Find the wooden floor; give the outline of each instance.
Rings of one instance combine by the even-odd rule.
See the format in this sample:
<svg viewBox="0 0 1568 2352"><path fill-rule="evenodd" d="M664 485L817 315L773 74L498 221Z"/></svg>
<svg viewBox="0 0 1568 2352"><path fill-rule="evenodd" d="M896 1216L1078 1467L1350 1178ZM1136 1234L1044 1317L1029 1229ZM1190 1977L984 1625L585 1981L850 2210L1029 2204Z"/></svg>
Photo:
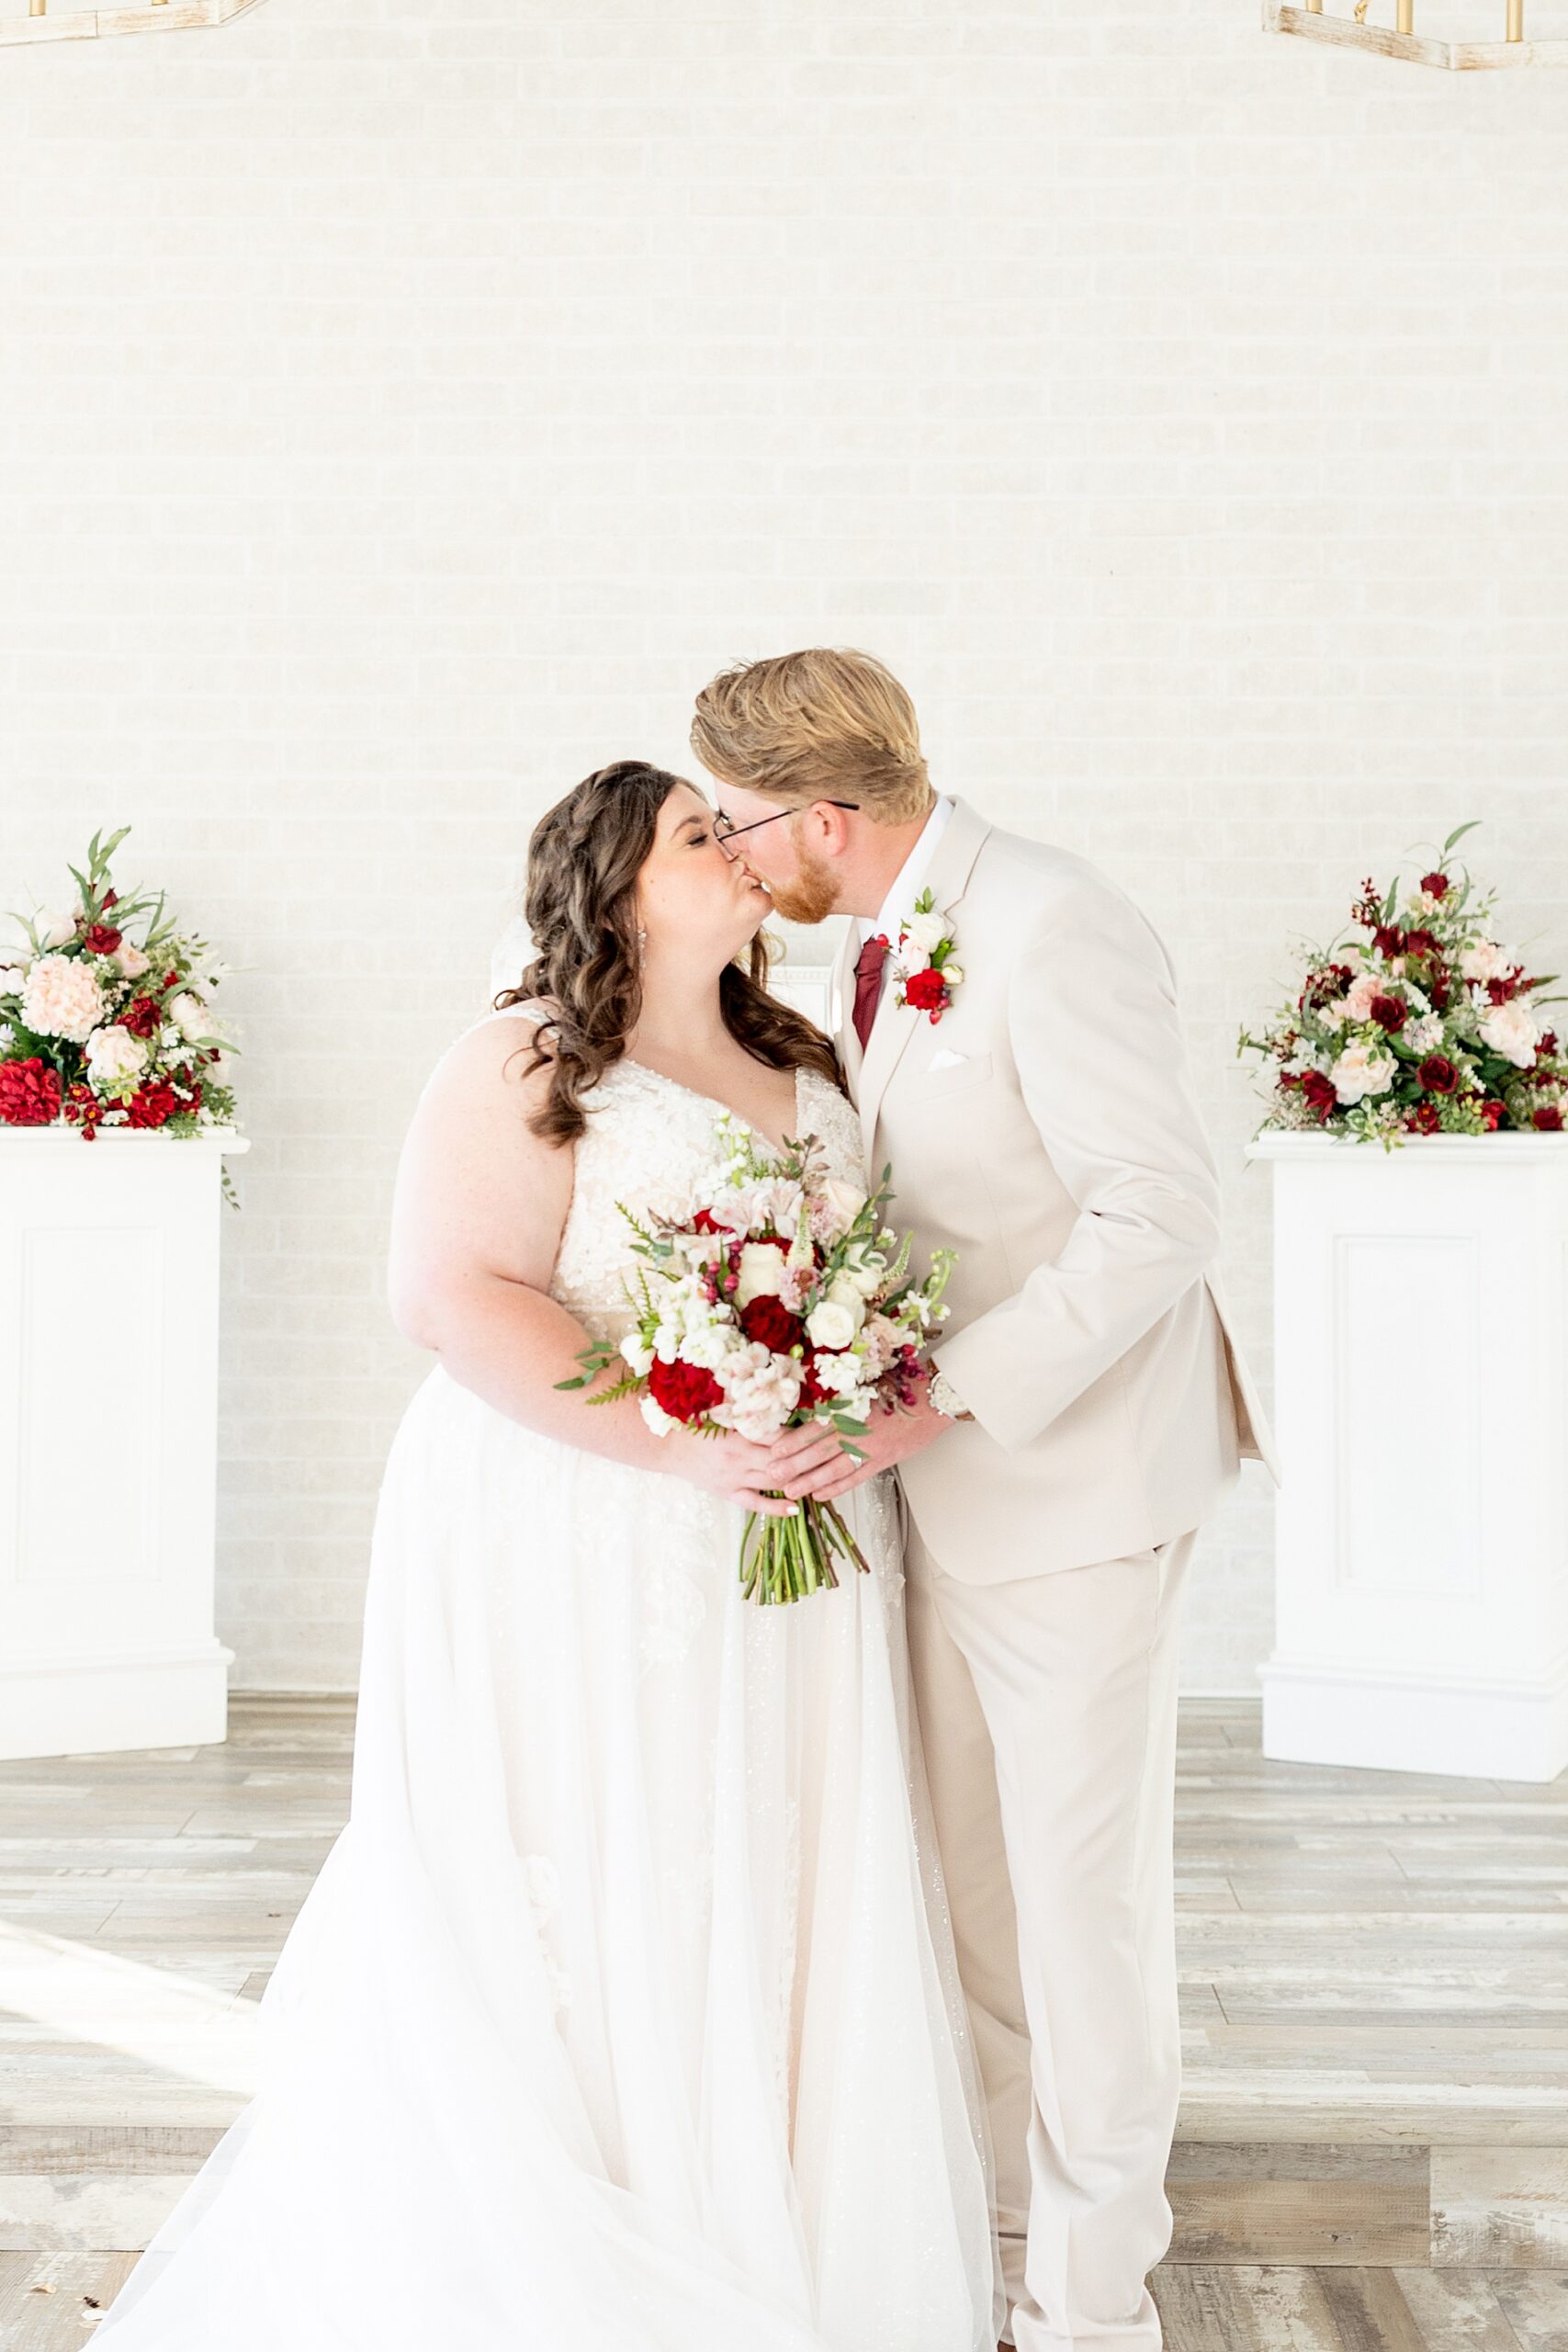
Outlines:
<svg viewBox="0 0 1568 2352"><path fill-rule="evenodd" d="M1172 2352L1568 2352L1568 1775L1548 1787L1265 1763L1255 1707L1189 1700L1182 1710L1177 1856L1185 2058L1183 2107L1168 2183L1177 2222L1170 2255L1152 2279ZM289 1925L346 1815L353 1701L245 1695L233 1699L228 1741L202 1747L0 1765L0 2352L44 2352L81 2343L177 2194L254 2086L255 2005Z"/></svg>

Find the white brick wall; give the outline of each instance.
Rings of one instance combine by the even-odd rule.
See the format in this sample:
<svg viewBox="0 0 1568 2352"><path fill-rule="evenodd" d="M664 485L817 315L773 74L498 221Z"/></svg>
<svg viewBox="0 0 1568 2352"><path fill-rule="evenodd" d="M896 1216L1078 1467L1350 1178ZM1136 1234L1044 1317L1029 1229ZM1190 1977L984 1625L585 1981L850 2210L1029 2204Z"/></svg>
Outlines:
<svg viewBox="0 0 1568 2352"><path fill-rule="evenodd" d="M1267 1198L1237 1157L1253 1115L1233 1035L1289 969L1288 933L1330 930L1359 877L1469 816L1533 961L1568 962L1567 689L1568 78L1427 73L1263 37L1253 0L897 0L897 6L507 0L272 0L226 32L14 51L0 58L0 616L5 685L0 906L54 886L96 824L133 823L127 872L166 880L187 915L249 969L229 998L245 1030L243 1216L228 1222L220 1618L243 1685L352 1683L371 1511L387 1442L425 1361L392 1333L383 1300L385 1220L400 1136L431 1060L478 1010L536 815L592 764L633 751L682 765L690 693L727 657L828 639L878 649L917 693L935 774L999 819L1086 851L1138 895L1171 943L1230 1198L1230 1276L1266 1372ZM1256 1472L1204 1544L1186 1636L1189 1687L1244 1689L1270 1636L1268 1490Z"/></svg>

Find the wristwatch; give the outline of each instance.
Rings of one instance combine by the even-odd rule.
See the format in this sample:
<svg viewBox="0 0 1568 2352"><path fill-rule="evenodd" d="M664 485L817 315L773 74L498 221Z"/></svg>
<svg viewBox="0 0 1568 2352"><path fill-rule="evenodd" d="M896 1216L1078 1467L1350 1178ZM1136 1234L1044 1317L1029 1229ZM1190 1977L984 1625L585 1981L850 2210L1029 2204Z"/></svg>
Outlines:
<svg viewBox="0 0 1568 2352"><path fill-rule="evenodd" d="M964 1405L941 1369L933 1365L929 1385L928 1395L932 1407L944 1416L958 1420L973 1422L976 1417Z"/></svg>

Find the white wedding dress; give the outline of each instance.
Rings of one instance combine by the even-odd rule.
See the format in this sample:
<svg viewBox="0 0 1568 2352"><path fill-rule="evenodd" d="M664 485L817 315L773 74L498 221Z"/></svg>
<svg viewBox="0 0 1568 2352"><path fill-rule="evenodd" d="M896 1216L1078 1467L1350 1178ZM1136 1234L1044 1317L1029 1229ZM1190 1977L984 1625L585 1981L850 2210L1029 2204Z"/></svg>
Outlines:
<svg viewBox="0 0 1568 2352"><path fill-rule="evenodd" d="M412 1397L391 1443L374 1524L348 1820L306 1898L262 1999L262 2082L153 2239L95 2334L115 2352L991 2352L1005 2309L988 2214L989 2158L907 1688L898 1538L888 1472L846 1498L872 1572L794 1605L764 1609L743 1599L735 1566L743 1512L672 1476L630 1468L523 1428L434 1365ZM625 1059L593 1091L551 1291L593 1333L624 1331L625 1223L616 1209L676 1201L712 1151L716 1102ZM833 1086L808 1071L797 1078L797 1131L819 1134L840 1175L863 1183L857 1116Z"/></svg>

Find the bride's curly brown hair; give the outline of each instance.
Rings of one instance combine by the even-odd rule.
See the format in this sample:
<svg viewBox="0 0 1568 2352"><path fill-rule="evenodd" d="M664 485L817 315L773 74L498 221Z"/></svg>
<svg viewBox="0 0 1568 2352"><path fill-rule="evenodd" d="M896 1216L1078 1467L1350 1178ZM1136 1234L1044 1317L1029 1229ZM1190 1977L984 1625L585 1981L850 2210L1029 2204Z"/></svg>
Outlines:
<svg viewBox="0 0 1568 2352"><path fill-rule="evenodd" d="M658 813L671 790L686 780L641 761L622 760L591 774L543 815L530 839L524 907L536 953L514 986L496 992L492 1009L544 1000L550 1009L523 1048L531 1053L525 1077L548 1061L552 1075L546 1102L527 1122L532 1132L551 1142L569 1145L587 1125L581 1099L624 1054L639 1018L642 1000L634 886L655 841ZM775 1069L810 1068L841 1089L844 1081L833 1044L807 1017L767 992L769 965L783 949L761 930L718 976L720 1011L727 1029L757 1060Z"/></svg>

